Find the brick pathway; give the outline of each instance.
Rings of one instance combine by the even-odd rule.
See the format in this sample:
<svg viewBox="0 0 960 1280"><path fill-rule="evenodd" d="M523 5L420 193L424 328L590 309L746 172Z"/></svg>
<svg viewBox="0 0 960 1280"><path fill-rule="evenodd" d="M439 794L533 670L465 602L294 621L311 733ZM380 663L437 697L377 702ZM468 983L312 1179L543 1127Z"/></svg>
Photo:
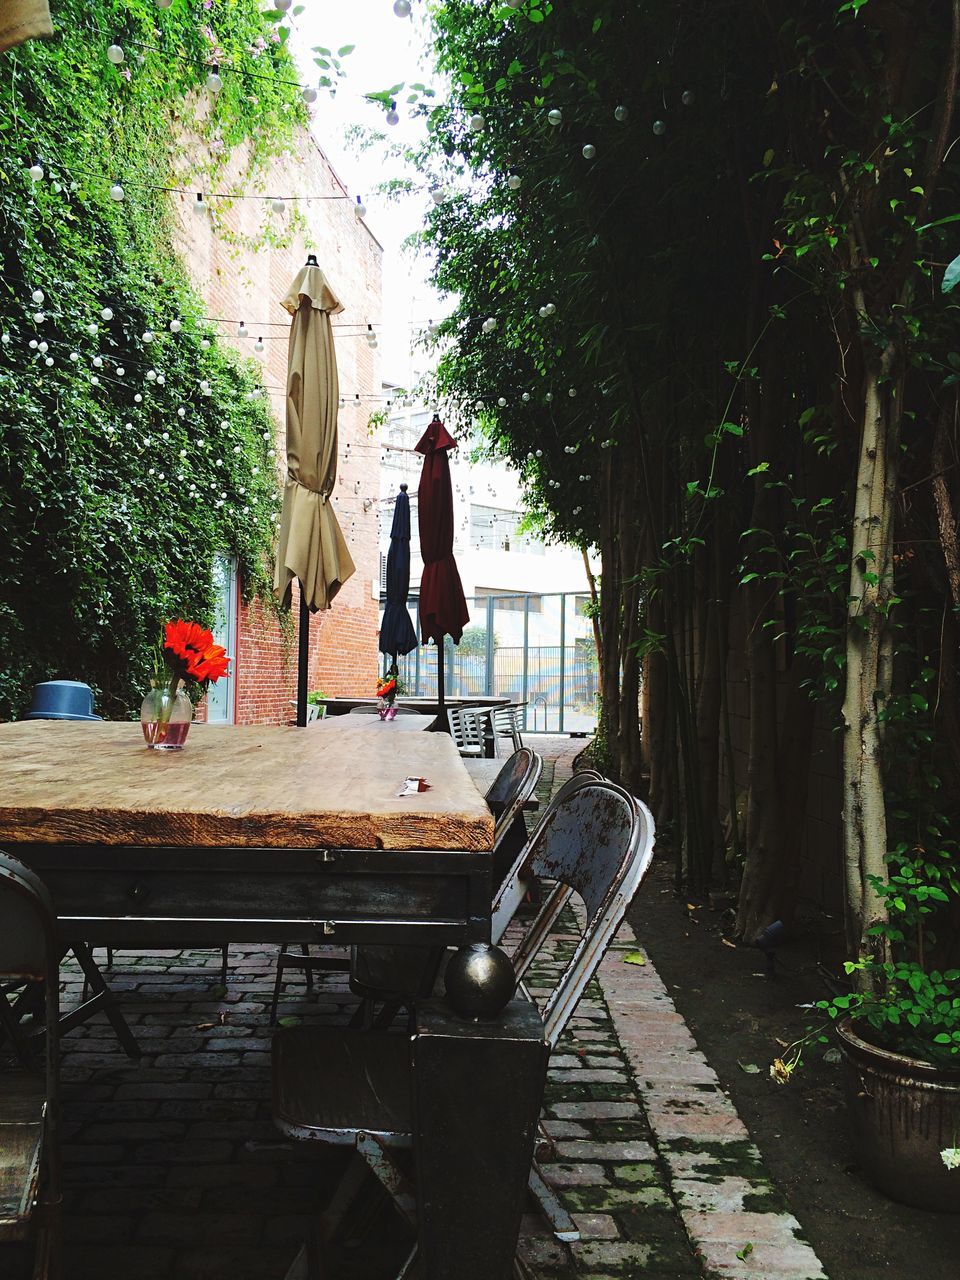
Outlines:
<svg viewBox="0 0 960 1280"><path fill-rule="evenodd" d="M93 1021L64 1038L67 1280L280 1280L296 1248L308 1216L334 1184L345 1157L320 1146L282 1141L269 1118L269 1004L274 972L275 948L234 946L227 989L219 988L219 952L118 952L110 979L145 1054L138 1064L125 1059L106 1024ZM577 1220L583 1239L571 1247L557 1244L538 1213L524 1216L520 1252L542 1280L608 1280L642 1276L647 1280L822 1280L823 1271L762 1169L759 1155L651 966L624 963L637 946L625 925L550 1064L544 1122L557 1147L543 1170ZM367 1233L369 1246L345 1258L343 1276L366 1280L392 1277L405 1251L404 1229L384 1210ZM342 1023L354 1001L339 976L328 977L308 1000L298 975L291 973L280 1016ZM583 740L537 738L532 741L545 757L542 797L568 777ZM533 989L546 988L573 935L557 937L532 974ZM78 974L65 970L65 1004L79 995Z"/></svg>

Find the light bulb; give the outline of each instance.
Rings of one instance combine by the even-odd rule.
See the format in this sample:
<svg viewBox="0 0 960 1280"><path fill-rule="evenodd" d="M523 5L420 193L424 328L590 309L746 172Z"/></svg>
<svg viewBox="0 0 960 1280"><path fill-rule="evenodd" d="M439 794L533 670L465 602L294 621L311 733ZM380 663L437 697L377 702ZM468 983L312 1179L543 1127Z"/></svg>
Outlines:
<svg viewBox="0 0 960 1280"><path fill-rule="evenodd" d="M95 336L98 332L98 327L95 323L91 322L86 327L87 333L91 336Z"/></svg>
<svg viewBox="0 0 960 1280"><path fill-rule="evenodd" d="M119 65L124 62L125 56L124 51L122 47L116 44L110 44L107 49L107 57L114 65Z"/></svg>
<svg viewBox="0 0 960 1280"><path fill-rule="evenodd" d="M135 403L140 404L143 398L141 393L136 393L133 398Z"/></svg>
<svg viewBox="0 0 960 1280"><path fill-rule="evenodd" d="M521 398L524 403L529 403L531 397L529 392L523 392Z"/></svg>
<svg viewBox="0 0 960 1280"><path fill-rule="evenodd" d="M310 86L305 86L302 90L302 98L305 103L310 104L314 103L317 99L317 90Z"/></svg>
<svg viewBox="0 0 960 1280"><path fill-rule="evenodd" d="M262 337L259 337L254 345L254 349L258 354L263 352L265 349L265 345Z"/></svg>
<svg viewBox="0 0 960 1280"><path fill-rule="evenodd" d="M45 313L41 311L38 311L33 314L33 319L36 324L43 324L46 318Z"/></svg>
<svg viewBox="0 0 960 1280"><path fill-rule="evenodd" d="M141 336L141 341L146 345L150 345L155 339L155 334L150 330L145 330Z"/></svg>
<svg viewBox="0 0 960 1280"><path fill-rule="evenodd" d="M44 177L44 171L41 165L36 163L30 167L28 172L31 179L35 181L41 181Z"/></svg>
<svg viewBox="0 0 960 1280"><path fill-rule="evenodd" d="M442 187L433 187L430 192L431 198L434 204L438 206L442 204L446 198L446 194Z"/></svg>
<svg viewBox="0 0 960 1280"><path fill-rule="evenodd" d="M553 398L553 393L548 391L545 395L545 401L548 403L552 402Z"/></svg>
<svg viewBox="0 0 960 1280"><path fill-rule="evenodd" d="M147 370L146 376L147 380L152 382L157 379L157 373L154 369Z"/></svg>
<svg viewBox="0 0 960 1280"><path fill-rule="evenodd" d="M108 322L112 320L114 315L113 310L108 306L106 306L101 309L101 317L104 321Z"/></svg>
<svg viewBox="0 0 960 1280"><path fill-rule="evenodd" d="M46 354L48 350L48 345L46 341L41 341L36 344L38 351L42 354Z"/></svg>
<svg viewBox="0 0 960 1280"><path fill-rule="evenodd" d="M396 16L400 18L406 18L410 16L411 10L411 5L410 0L395 0L393 7L393 11Z"/></svg>
<svg viewBox="0 0 960 1280"><path fill-rule="evenodd" d="M557 310L556 306L552 302L548 302L544 307L545 312L548 317L553 316Z"/></svg>
<svg viewBox="0 0 960 1280"><path fill-rule="evenodd" d="M470 130L474 132L480 132L485 126L485 119L481 114L477 113L471 115L468 121Z"/></svg>
<svg viewBox="0 0 960 1280"><path fill-rule="evenodd" d="M110 187L110 195L113 200L117 202L123 202L125 194L123 186L117 183Z"/></svg>
<svg viewBox="0 0 960 1280"><path fill-rule="evenodd" d="M45 296L42 290L36 288L31 295L32 301L38 306L42 305L45 299Z"/></svg>
<svg viewBox="0 0 960 1280"><path fill-rule="evenodd" d="M617 122L625 122L629 116L629 111L627 107L623 105L618 105L614 111L614 117Z"/></svg>
<svg viewBox="0 0 960 1280"><path fill-rule="evenodd" d="M363 219L367 213L367 209L360 196L357 196L354 208L355 216L359 219Z"/></svg>
<svg viewBox="0 0 960 1280"><path fill-rule="evenodd" d="M695 94L689 90L685 90L681 96L681 103L685 106L692 105L695 100Z"/></svg>
<svg viewBox="0 0 960 1280"><path fill-rule="evenodd" d="M242 339L247 337L249 332L244 322L242 320L238 327L237 336Z"/></svg>
<svg viewBox="0 0 960 1280"><path fill-rule="evenodd" d="M195 214L199 216L206 214L208 207L204 200L202 192L197 192L195 201L192 207Z"/></svg>
<svg viewBox="0 0 960 1280"><path fill-rule="evenodd" d="M38 349L38 341L35 339L31 339L28 344L29 349L34 350Z"/></svg>
<svg viewBox="0 0 960 1280"><path fill-rule="evenodd" d="M508 189L515 191L521 188L522 182L521 175L513 171L508 177L507 181Z"/></svg>
<svg viewBox="0 0 960 1280"><path fill-rule="evenodd" d="M658 119L654 121L652 128L653 133L657 136L662 136L665 134L667 126L663 120Z"/></svg>
<svg viewBox="0 0 960 1280"><path fill-rule="evenodd" d="M177 415L180 419L184 419L186 416L186 408L182 406L177 408Z"/></svg>
<svg viewBox="0 0 960 1280"><path fill-rule="evenodd" d="M549 124L554 127L559 126L562 122L563 117L561 109L555 108L548 111L547 118Z"/></svg>
<svg viewBox="0 0 960 1280"><path fill-rule="evenodd" d="M399 122L400 117L396 109L395 104L391 104L391 106L387 111L385 119L388 126L396 126Z"/></svg>
<svg viewBox="0 0 960 1280"><path fill-rule="evenodd" d="M211 345L209 339L203 338L200 343L201 349L204 350L209 350Z"/></svg>
<svg viewBox="0 0 960 1280"><path fill-rule="evenodd" d="M95 368L102 368L103 364L103 360L101 356L97 355L93 357L92 362Z"/></svg>
<svg viewBox="0 0 960 1280"><path fill-rule="evenodd" d="M545 306L540 306L538 313L541 319L547 318L548 314L547 310Z"/></svg>
<svg viewBox="0 0 960 1280"><path fill-rule="evenodd" d="M71 351L69 354L70 361L75 363L79 361L79 353L75 351Z"/></svg>
<svg viewBox="0 0 960 1280"><path fill-rule="evenodd" d="M571 398L575 398L577 394L576 388L572 387L568 389L568 396Z"/></svg>
<svg viewBox="0 0 960 1280"><path fill-rule="evenodd" d="M592 144L585 144L582 149L582 154L585 160L592 160L596 155L596 147Z"/></svg>
<svg viewBox="0 0 960 1280"><path fill-rule="evenodd" d="M219 67L215 63L206 77L206 87L209 92L213 94L219 94L223 87L223 82L219 72Z"/></svg>
<svg viewBox="0 0 960 1280"><path fill-rule="evenodd" d="M482 332L489 334L496 330L497 326L497 319L494 317L489 317L482 323Z"/></svg>
<svg viewBox="0 0 960 1280"><path fill-rule="evenodd" d="M116 368L115 373L116 371L116 376L121 378L125 376L125 368L121 366Z"/></svg>
<svg viewBox="0 0 960 1280"><path fill-rule="evenodd" d="M506 407L507 403L507 399L504 397L499 397L497 402L499 407Z"/></svg>
<svg viewBox="0 0 960 1280"><path fill-rule="evenodd" d="M47 356L44 362L46 367L52 367L54 363L53 357Z"/></svg>
<svg viewBox="0 0 960 1280"><path fill-rule="evenodd" d="M95 386L99 386L99 379L95 374L91 378L91 384Z"/></svg>
<svg viewBox="0 0 960 1280"><path fill-rule="evenodd" d="M286 12L290 10L293 0L274 0L275 6L276 9L282 12Z"/></svg>
<svg viewBox="0 0 960 1280"><path fill-rule="evenodd" d="M161 374L158 374L156 380L158 386L165 386L165 375Z"/></svg>
<svg viewBox="0 0 960 1280"><path fill-rule="evenodd" d="M182 321L178 318L172 318L169 323L169 330L173 333L178 333L182 331Z"/></svg>
<svg viewBox="0 0 960 1280"><path fill-rule="evenodd" d="M274 198L271 202L271 207L274 212L278 213L282 213L285 207L285 203L283 199L279 198Z"/></svg>
<svg viewBox="0 0 960 1280"><path fill-rule="evenodd" d="M171 0L155 0L156 5L158 9L165 9L170 8Z"/></svg>

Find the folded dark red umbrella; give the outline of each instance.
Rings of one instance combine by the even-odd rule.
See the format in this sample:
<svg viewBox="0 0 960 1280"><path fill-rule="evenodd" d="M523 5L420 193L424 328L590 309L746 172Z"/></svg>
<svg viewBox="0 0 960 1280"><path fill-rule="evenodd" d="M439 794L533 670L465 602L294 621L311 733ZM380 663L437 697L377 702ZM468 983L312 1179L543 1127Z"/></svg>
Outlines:
<svg viewBox="0 0 960 1280"><path fill-rule="evenodd" d="M469 617L459 574L453 554L454 528L453 500L448 452L456 443L436 416L415 447L424 457L418 495L419 534L424 568L421 580L419 601L422 637L441 643L444 635L448 634L458 644Z"/></svg>

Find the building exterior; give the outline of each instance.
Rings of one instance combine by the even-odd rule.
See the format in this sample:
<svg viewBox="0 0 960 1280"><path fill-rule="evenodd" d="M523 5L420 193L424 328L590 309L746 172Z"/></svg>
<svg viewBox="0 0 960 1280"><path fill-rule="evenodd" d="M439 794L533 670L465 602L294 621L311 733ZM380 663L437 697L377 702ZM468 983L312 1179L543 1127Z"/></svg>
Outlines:
<svg viewBox="0 0 960 1280"><path fill-rule="evenodd" d="M526 703L527 728L585 732L595 724L597 676L596 653L589 613L589 588L581 551L562 544L545 544L537 534L525 528L526 507L519 476L503 461L471 461L468 443L463 441L450 460L455 512L455 556L472 618L459 647L447 646L447 692L504 694ZM383 588L394 498L402 482L409 486L412 516L411 581L410 608L415 621L421 562L417 529L417 490L422 460L414 448L433 415L423 405L394 402L381 436L380 533L381 581ZM408 656L400 672L410 692L432 693L436 686L436 659L429 648Z"/></svg>
<svg viewBox="0 0 960 1280"><path fill-rule="evenodd" d="M264 383L276 419L278 483L285 479L284 428L288 316L279 303L309 252L313 251L345 310L333 319L341 393L338 482L334 502L356 569L328 611L311 618L310 687L331 694L360 694L374 691L377 668L379 554L376 511L379 488L379 449L368 433L368 421L381 396L378 352L365 341L366 327L381 322L382 248L355 212L353 200L311 134L304 128L293 156L278 157L258 180L258 196L285 198L285 210L275 211L269 198L240 199L224 210L215 199L213 218L198 218L188 209L194 195L173 196L180 224L182 253L192 278L224 340L262 363ZM296 585L288 626L281 626L273 612L258 601L243 605L234 565L224 556L216 568L222 608L218 638L235 658L231 676L212 689L206 710L210 719L228 723L286 723L292 718L296 687L296 625L298 606ZM243 184L244 158L242 152L217 186L228 192ZM277 247L261 235L268 220L277 231L292 230L289 247ZM242 321L248 336L238 336Z"/></svg>

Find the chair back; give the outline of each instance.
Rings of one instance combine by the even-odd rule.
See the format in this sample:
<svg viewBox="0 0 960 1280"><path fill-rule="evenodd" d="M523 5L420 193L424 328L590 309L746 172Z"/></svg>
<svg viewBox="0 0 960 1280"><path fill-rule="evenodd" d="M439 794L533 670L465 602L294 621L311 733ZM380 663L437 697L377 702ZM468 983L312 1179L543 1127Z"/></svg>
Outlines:
<svg viewBox="0 0 960 1280"><path fill-rule="evenodd" d="M519 726L518 707L509 706L498 706L492 709L492 725L495 738L499 736L506 736L511 738L515 752L523 747Z"/></svg>
<svg viewBox="0 0 960 1280"><path fill-rule="evenodd" d="M451 707L446 710L452 738L461 754L478 755L482 754L483 738L479 715L471 709L459 707Z"/></svg>
<svg viewBox="0 0 960 1280"><path fill-rule="evenodd" d="M499 943L526 893L527 885L523 878L534 851L544 839L555 823L566 821L563 805L568 796L590 781L600 780L601 775L593 770L585 770L576 774L564 783L550 801L538 825L516 857L513 864L495 894L492 910L491 939L494 945ZM487 799L490 804L489 793Z"/></svg>
<svg viewBox="0 0 960 1280"><path fill-rule="evenodd" d="M562 910L574 894L581 898L587 921L581 938L542 1010L547 1042L554 1047L623 919L633 897L651 863L655 834L653 819L647 807L617 785L605 780L589 779L570 791L555 811L554 818L532 851L530 864L536 875L556 882L512 958L518 979L522 979L540 950Z"/></svg>
<svg viewBox="0 0 960 1280"><path fill-rule="evenodd" d="M515 818L532 795L542 774L543 762L541 757L529 748L522 748L513 754L503 765L484 797L495 817L495 850L498 841L511 827Z"/></svg>
<svg viewBox="0 0 960 1280"><path fill-rule="evenodd" d="M350 709L348 715L377 715L379 711L378 705L363 704Z"/></svg>
<svg viewBox="0 0 960 1280"><path fill-rule="evenodd" d="M394 710L397 715L412 716L410 715L419 716L422 714L415 708L406 706L399 704L394 704Z"/></svg>

